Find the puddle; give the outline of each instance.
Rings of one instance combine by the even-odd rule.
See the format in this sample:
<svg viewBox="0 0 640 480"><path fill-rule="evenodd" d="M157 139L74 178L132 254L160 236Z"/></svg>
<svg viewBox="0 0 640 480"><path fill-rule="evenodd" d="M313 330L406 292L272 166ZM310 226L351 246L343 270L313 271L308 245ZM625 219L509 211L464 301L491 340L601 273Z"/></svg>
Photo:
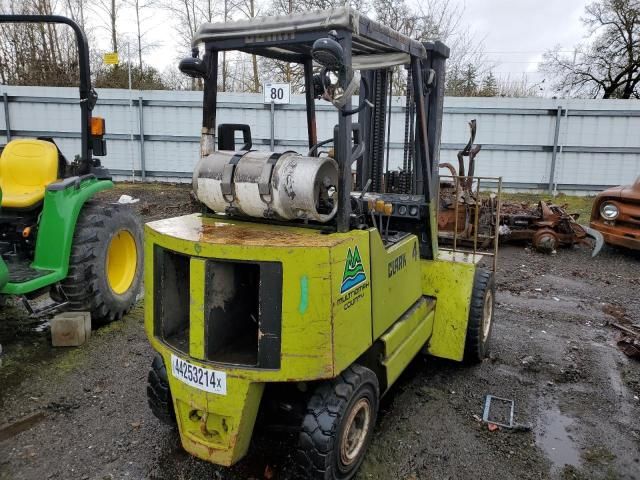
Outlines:
<svg viewBox="0 0 640 480"><path fill-rule="evenodd" d="M556 406L543 412L539 426L536 429L536 442L553 464L556 469L562 469L565 465L580 466L580 453L577 446L569 436L568 431L574 422L570 417L562 414Z"/></svg>

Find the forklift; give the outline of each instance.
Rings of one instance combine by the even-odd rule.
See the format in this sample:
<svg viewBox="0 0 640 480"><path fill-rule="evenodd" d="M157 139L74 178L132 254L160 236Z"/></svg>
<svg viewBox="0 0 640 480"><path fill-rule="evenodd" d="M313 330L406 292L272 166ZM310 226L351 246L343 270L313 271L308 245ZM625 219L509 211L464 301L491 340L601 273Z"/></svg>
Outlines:
<svg viewBox="0 0 640 480"><path fill-rule="evenodd" d="M91 114L98 97L91 85L88 42L80 26L66 17L51 15L0 15L0 24L56 24L69 26L74 31L78 50L81 153L70 163L51 137L12 139L12 131L6 131L7 145L0 145L0 298L18 296L32 316L45 316L61 310L90 311L94 324L105 323L119 319L134 305L141 288L143 265L142 222L128 205L105 203L94 198L97 193L114 187L110 174L96 157L106 155L105 120ZM33 306L32 300L48 293L54 302L38 309Z"/></svg>
<svg viewBox="0 0 640 480"><path fill-rule="evenodd" d="M292 428L297 434L296 457L306 479L350 479L357 473L372 436L381 398L418 353L468 363L481 362L488 352L494 310L494 276L479 265L481 256L457 255L437 248L438 162L442 120L445 63L450 51L442 42L419 42L347 8L202 25L193 39L192 57L180 61L180 71L204 82L201 155L193 173L193 190L204 212L145 224L145 330L156 353L146 384L149 407L160 420L178 427L182 445L192 455L219 465L232 466L246 455L257 420ZM216 123L218 59L223 51L238 51L303 65L308 144L305 152L254 150L250 125ZM389 128L397 134L402 126L390 125L391 92L404 81L407 95L404 149L389 149ZM315 99L332 102L337 120L331 138L317 140ZM402 163L401 171L390 171L388 166Z"/></svg>

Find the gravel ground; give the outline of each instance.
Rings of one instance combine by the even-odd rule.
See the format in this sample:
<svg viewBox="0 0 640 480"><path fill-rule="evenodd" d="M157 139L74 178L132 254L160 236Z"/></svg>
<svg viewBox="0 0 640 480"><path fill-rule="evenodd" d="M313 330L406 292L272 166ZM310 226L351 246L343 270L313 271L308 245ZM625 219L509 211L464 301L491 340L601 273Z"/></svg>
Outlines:
<svg viewBox="0 0 640 480"><path fill-rule="evenodd" d="M417 357L382 402L375 437L357 479L470 479L481 478L518 479L640 479L640 362L625 357L616 347L617 332L608 323L640 321L640 254L607 248L594 260L583 250L561 250L554 257L534 253L518 245L501 249L497 284L498 290L492 353L487 361L472 368L427 357ZM193 459L181 449L175 431L158 423L147 408L145 386L152 353L143 332L142 304L122 321L95 330L89 343L78 349L51 349L46 329L37 333L35 324L26 322L21 308L9 305L0 314L0 341L4 349L0 371L0 426L36 414L27 430L0 440L0 479L287 479L294 478L289 435L257 432L248 457L230 470ZM478 421L486 393L515 400L516 421L532 429L518 432L490 431ZM137 206L148 219L193 208L186 189L179 189L161 202L151 196Z"/></svg>

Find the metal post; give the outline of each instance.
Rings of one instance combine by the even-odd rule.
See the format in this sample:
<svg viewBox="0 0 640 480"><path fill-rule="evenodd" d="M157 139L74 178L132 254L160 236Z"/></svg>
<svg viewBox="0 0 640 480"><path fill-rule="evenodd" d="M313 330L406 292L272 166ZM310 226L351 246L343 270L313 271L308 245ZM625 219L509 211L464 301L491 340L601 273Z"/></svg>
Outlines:
<svg viewBox="0 0 640 480"><path fill-rule="evenodd" d="M138 100L139 123L140 153L140 158L141 178L142 182L146 180L145 154L144 139L144 125L143 102L143 97L139 95Z"/></svg>
<svg viewBox="0 0 640 480"><path fill-rule="evenodd" d="M310 58L304 62L306 112L308 133L309 149L317 143L317 132L316 121L315 104L313 84L313 68L312 59Z"/></svg>
<svg viewBox="0 0 640 480"><path fill-rule="evenodd" d="M560 126L562 114L562 106L558 106L557 109L555 126L554 141L552 153L551 164L549 178L549 184L548 186L549 194L553 194L554 188L555 174L558 146Z"/></svg>
<svg viewBox="0 0 640 480"><path fill-rule="evenodd" d="M131 151L131 157L132 165L131 163L132 182L135 182L135 164L133 152L133 143L134 139L133 128L133 107L132 86L131 67L131 63L130 50L129 43L127 43L127 50L128 72L128 79L129 101L129 125L130 141L129 143Z"/></svg>
<svg viewBox="0 0 640 480"><path fill-rule="evenodd" d="M274 101L271 101L270 106L270 150L274 152L275 144L275 105Z"/></svg>
<svg viewBox="0 0 640 480"><path fill-rule="evenodd" d="M349 115L345 115L340 111L339 116L337 141L335 145L336 158L339 165L338 204L338 209L336 217L337 223L337 231L340 233L348 232L350 225L352 178L352 154L353 150L352 137L352 117ZM339 32L340 43L344 51L344 65L348 66L344 81L346 86L351 79L353 74L350 67L352 59L352 41L351 32Z"/></svg>
<svg viewBox="0 0 640 480"><path fill-rule="evenodd" d="M215 140L216 113L217 99L218 52L214 50L207 50L203 58L203 62L207 65L207 69L208 73L207 78L204 82L203 100L202 123L200 146L200 155L203 157L212 154L216 149ZM193 54L197 54L197 49L194 49Z"/></svg>
<svg viewBox="0 0 640 480"><path fill-rule="evenodd" d="M7 143L11 141L11 129L9 111L9 107L8 96L6 92L4 92L3 95L3 100L5 120L6 129L6 133Z"/></svg>

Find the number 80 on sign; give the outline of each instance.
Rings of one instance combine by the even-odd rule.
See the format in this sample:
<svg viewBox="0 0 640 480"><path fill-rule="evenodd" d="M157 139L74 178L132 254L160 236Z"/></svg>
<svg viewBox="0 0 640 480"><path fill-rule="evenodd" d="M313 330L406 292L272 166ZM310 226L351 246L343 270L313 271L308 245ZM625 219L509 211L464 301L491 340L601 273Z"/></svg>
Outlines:
<svg viewBox="0 0 640 480"><path fill-rule="evenodd" d="M267 83L263 85L264 99L264 103L286 104L290 104L290 83Z"/></svg>

